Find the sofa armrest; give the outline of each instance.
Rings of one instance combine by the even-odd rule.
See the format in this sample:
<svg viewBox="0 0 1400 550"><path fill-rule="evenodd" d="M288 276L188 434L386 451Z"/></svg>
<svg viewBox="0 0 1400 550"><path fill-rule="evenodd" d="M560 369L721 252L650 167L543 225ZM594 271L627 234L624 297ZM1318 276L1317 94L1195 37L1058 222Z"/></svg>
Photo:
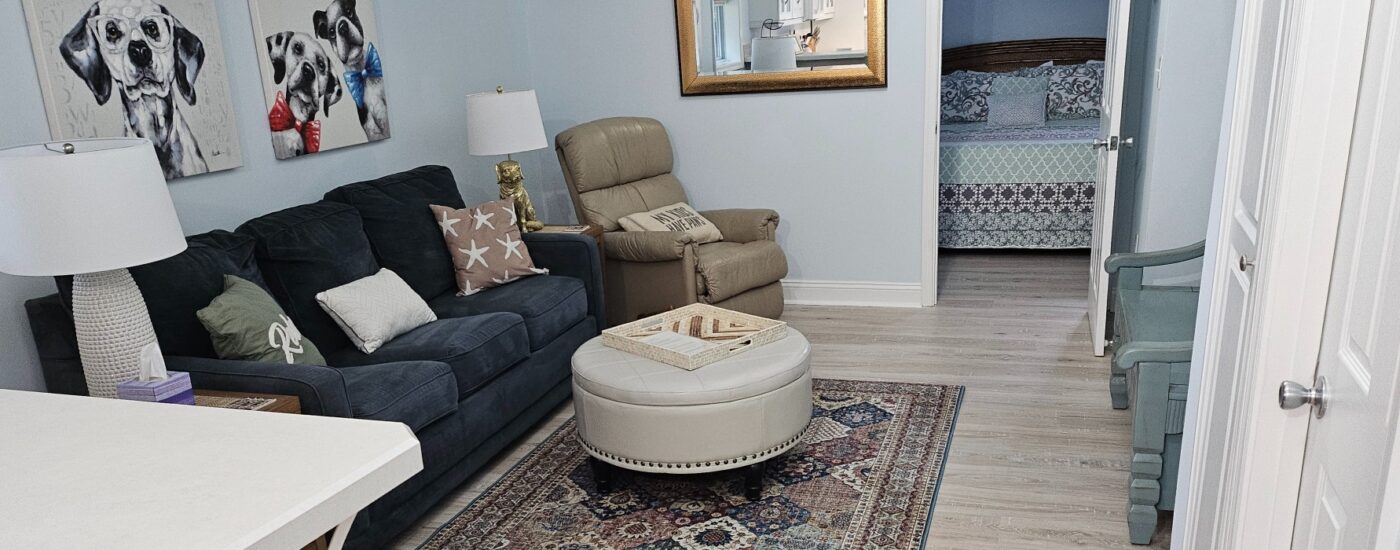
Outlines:
<svg viewBox="0 0 1400 550"><path fill-rule="evenodd" d="M587 293L589 314L594 318L600 331L604 328L606 321L604 299L604 284L601 268L602 262L597 239L588 235L564 233L546 233L534 232L524 234L523 239L536 266L550 270L551 274L577 278L584 283Z"/></svg>
<svg viewBox="0 0 1400 550"><path fill-rule="evenodd" d="M29 300L24 304L48 392L75 395L87 395L88 391L77 344L74 324L68 309L57 294Z"/></svg>
<svg viewBox="0 0 1400 550"><path fill-rule="evenodd" d="M765 240L771 241L776 239L776 230L779 223L779 216L776 211L768 209L723 209L699 212L720 230L726 242L744 243Z"/></svg>
<svg viewBox="0 0 1400 550"><path fill-rule="evenodd" d="M194 388L237 392L294 395L299 398L303 413L327 416L354 417L344 377L340 371L330 367L172 356L166 356L166 363L169 370L189 373Z"/></svg>
<svg viewBox="0 0 1400 550"><path fill-rule="evenodd" d="M645 231L629 232L620 231L604 233L605 250L609 259L633 262L664 262L684 259L688 249L694 246L694 239L684 232L666 231Z"/></svg>

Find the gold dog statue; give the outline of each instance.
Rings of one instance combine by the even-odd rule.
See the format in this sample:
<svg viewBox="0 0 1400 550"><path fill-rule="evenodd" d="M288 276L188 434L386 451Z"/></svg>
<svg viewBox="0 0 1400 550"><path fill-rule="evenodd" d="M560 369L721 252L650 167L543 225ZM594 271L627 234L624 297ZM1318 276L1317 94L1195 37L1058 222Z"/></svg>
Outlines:
<svg viewBox="0 0 1400 550"><path fill-rule="evenodd" d="M544 228L544 224L537 219L536 213L528 193L523 184L524 179L519 162L508 160L495 165L500 187L500 199L513 199L518 224L522 232L529 232L538 231Z"/></svg>

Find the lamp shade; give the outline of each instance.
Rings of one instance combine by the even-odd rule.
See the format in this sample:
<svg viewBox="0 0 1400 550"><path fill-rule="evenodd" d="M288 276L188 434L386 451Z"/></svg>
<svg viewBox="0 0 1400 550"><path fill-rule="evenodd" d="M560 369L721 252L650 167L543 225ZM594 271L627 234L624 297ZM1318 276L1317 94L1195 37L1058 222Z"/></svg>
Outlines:
<svg viewBox="0 0 1400 550"><path fill-rule="evenodd" d="M159 161L151 143L143 138L81 140L35 145L0 150L0 272L29 276L46 276L94 273L146 264L178 254L187 247ZM63 152L66 145L72 145L72 154Z"/></svg>
<svg viewBox="0 0 1400 550"><path fill-rule="evenodd" d="M547 144L535 90L525 90L512 92L494 92L469 95L467 99L468 153L475 156L486 156L510 154L544 148Z"/></svg>

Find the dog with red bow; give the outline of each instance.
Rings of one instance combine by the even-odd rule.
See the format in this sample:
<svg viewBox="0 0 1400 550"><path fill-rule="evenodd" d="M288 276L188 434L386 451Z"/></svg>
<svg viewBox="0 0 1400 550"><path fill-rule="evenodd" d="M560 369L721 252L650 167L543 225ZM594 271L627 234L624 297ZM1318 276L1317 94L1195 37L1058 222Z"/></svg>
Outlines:
<svg viewBox="0 0 1400 550"><path fill-rule="evenodd" d="M274 152L279 160L319 152L321 139L321 121L316 119L322 112L329 117L331 106L341 100L343 91L340 80L333 72L332 60L314 37L306 33L286 31L267 37L266 41L273 70L273 83L285 85L283 90L279 90L269 115L269 123L273 136Z"/></svg>

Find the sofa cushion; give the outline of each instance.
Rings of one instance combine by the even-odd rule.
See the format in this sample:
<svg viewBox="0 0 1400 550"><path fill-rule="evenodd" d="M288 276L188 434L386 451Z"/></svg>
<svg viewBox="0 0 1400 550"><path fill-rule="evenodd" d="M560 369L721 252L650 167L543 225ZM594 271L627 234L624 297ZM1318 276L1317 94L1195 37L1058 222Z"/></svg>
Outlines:
<svg viewBox="0 0 1400 550"><path fill-rule="evenodd" d="M429 211L429 204L436 204L458 209L466 207L449 168L441 166L425 166L411 170L368 181L343 186L326 193L325 199L351 205L360 213L364 227L379 263L397 273L425 300L454 288L452 259L442 242L441 230Z"/></svg>
<svg viewBox="0 0 1400 550"><path fill-rule="evenodd" d="M352 347L343 348L326 355L332 366L342 367L402 361L440 361L450 366L456 379L458 400L471 394L516 363L529 356L529 342L524 323L519 315L507 313L494 313L463 318L445 319L426 325L395 338L371 354L365 354Z"/></svg>
<svg viewBox="0 0 1400 550"><path fill-rule="evenodd" d="M561 334L587 316L587 292L582 282L572 277L556 276L537 276L518 281L507 285L486 290L470 296L458 296L449 292L429 301L429 305L440 318L458 318L497 312L508 312L522 317L529 339L531 350L538 350L553 341Z"/></svg>
<svg viewBox="0 0 1400 550"><path fill-rule="evenodd" d="M167 355L208 358L217 358L209 335L195 313L210 304L213 299L224 292L224 275L233 275L264 287L265 283L254 258L254 238L225 231L217 230L187 238L188 248L176 256L130 269L131 274L141 290L162 350ZM64 304L71 311L71 277L59 277L57 286Z"/></svg>
<svg viewBox="0 0 1400 550"><path fill-rule="evenodd" d="M357 211L349 205L323 201L277 212L248 221L238 228L238 233L254 237L257 241L255 251L258 263L268 287L306 337L315 342L324 354L350 345L350 341L314 298L316 294L375 274L380 268L375 259Z"/></svg>
<svg viewBox="0 0 1400 550"><path fill-rule="evenodd" d="M402 422L415 432L435 421L454 412L458 403L455 379L449 366L439 362L416 361L376 367L352 367L339 369L345 380L347 394L354 418Z"/></svg>
<svg viewBox="0 0 1400 550"><path fill-rule="evenodd" d="M715 303L780 280L787 275L786 257L776 242L767 240L744 243L719 242L699 246L697 250L698 292L703 296L706 303Z"/></svg>

